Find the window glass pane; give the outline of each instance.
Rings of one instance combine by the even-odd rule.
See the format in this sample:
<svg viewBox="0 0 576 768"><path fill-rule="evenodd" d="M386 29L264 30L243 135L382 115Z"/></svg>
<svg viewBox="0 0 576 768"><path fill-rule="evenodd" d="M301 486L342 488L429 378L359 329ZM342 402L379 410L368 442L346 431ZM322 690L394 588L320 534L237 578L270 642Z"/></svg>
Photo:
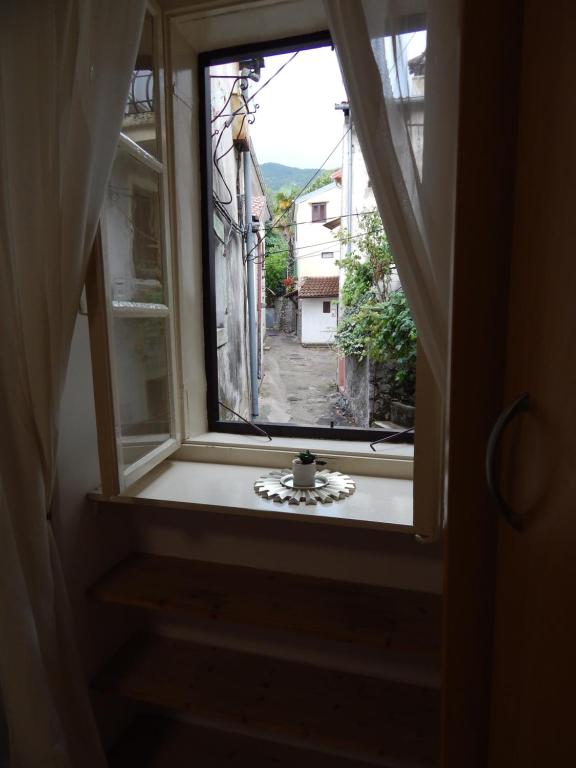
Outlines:
<svg viewBox="0 0 576 768"><path fill-rule="evenodd" d="M127 302L166 303L162 253L162 215L160 192L161 177L155 172L129 154L123 147L118 147L105 202L102 220L103 243L107 257L112 300Z"/></svg>
<svg viewBox="0 0 576 768"><path fill-rule="evenodd" d="M229 422L252 421L276 434L301 434L300 427L342 428L347 438L361 430L380 430L385 434L411 427L414 415L416 335L372 189L334 51L327 45L322 47L215 63L207 68L206 134L208 179L206 232L209 242L210 313L213 325L207 328L209 397L214 428L227 430ZM289 93L296 93L306 107L287 121L283 110ZM422 52L415 34L408 42L406 65Z"/></svg>
<svg viewBox="0 0 576 768"><path fill-rule="evenodd" d="M126 105L122 131L149 153L157 157L159 145L157 133L155 79L156 65L154 43L154 21L152 15L146 14L140 46L130 86L129 95Z"/></svg>
<svg viewBox="0 0 576 768"><path fill-rule="evenodd" d="M133 463L167 440L172 433L171 414L171 387L167 348L167 319L158 317L140 318L115 317L113 323L115 366L117 374L117 392L120 423L122 463L126 466Z"/></svg>

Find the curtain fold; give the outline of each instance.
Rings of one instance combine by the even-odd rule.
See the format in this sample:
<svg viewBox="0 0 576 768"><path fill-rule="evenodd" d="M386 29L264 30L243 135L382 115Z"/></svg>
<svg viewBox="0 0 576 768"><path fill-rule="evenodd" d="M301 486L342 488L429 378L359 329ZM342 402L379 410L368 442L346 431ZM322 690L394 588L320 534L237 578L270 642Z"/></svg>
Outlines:
<svg viewBox="0 0 576 768"><path fill-rule="evenodd" d="M325 0L325 6L348 94L353 122L357 132L377 203L421 342L442 396L447 399L452 249L456 161L458 71L458 0L408 2L404 0ZM425 92L416 92L407 66L411 48L420 25L425 29L425 53L419 64L425 71ZM423 101L423 147L419 147L412 121L417 100Z"/></svg>
<svg viewBox="0 0 576 768"><path fill-rule="evenodd" d="M78 304L120 127L144 15L144 0L7 0L0 4L0 329L0 421L3 430L0 445L0 688L10 740L11 768L102 768L106 764L93 719L84 677L77 653L71 617L58 554L47 518L53 496L60 403Z"/></svg>

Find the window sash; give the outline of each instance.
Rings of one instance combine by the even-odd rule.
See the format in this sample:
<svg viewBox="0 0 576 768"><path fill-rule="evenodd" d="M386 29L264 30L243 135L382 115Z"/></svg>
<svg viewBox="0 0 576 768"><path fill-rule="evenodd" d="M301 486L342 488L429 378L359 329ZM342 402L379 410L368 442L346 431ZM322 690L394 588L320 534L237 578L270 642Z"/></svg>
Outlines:
<svg viewBox="0 0 576 768"><path fill-rule="evenodd" d="M100 231L95 246L87 289L91 329L91 339L102 485L103 494L116 495L176 450L181 444L181 412L176 319L173 302L172 230L170 212L170 193L166 160L168 156L167 136L163 128L165 109L161 42L160 13L153 8L149 8L153 21L154 57L158 64L154 72L154 87L156 140L161 160L153 156L124 133L119 134L118 149L158 176L159 226L163 298L162 302L122 300L112 296L112 272L108 254L103 246ZM141 319L162 320L161 334L158 341L158 351L160 363L160 379L166 378L166 394L157 394L143 407L142 414L160 428L145 434L145 422L134 421L134 435L124 433L120 411L120 382L114 325L118 321ZM155 405L163 402L167 408L155 417ZM144 378L141 393L148 391L146 383L154 380ZM101 220L101 232L106 232L106 217ZM164 419L168 428L166 433L160 431ZM134 447L134 460L129 456L132 443ZM133 249L133 239L128 246ZM141 450L151 448L141 455Z"/></svg>
<svg viewBox="0 0 576 768"><path fill-rule="evenodd" d="M221 419L218 392L218 328L216 310L216 274L215 270L216 236L214 229L215 210L211 195L213 183L211 133L211 92L209 70L210 66L238 60L239 55L245 57L289 53L299 49L303 50L331 44L329 32L319 32L296 38L287 38L274 42L256 44L248 50L245 46L238 50L228 46L225 51L217 50L200 53L198 70L200 90L200 123L202 127L200 138L201 166L202 262L204 333L204 345L207 401L206 410L208 430L212 432L245 435L261 434L260 429L275 437L299 437L303 439L334 439L369 443L382 436L382 430L375 428L326 426L316 425L309 426L259 421L255 419L256 428L250 423ZM310 204L314 212L314 206L322 206L320 222L326 221L328 201ZM411 436L407 435L402 439L406 442L412 442Z"/></svg>

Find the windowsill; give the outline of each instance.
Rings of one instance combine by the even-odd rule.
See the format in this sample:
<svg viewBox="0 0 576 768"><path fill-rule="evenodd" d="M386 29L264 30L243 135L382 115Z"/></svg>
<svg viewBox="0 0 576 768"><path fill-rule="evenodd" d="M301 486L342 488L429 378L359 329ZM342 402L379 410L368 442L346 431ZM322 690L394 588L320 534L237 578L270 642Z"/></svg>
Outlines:
<svg viewBox="0 0 576 768"><path fill-rule="evenodd" d="M412 481L407 479L354 475L357 490L349 498L327 504L309 505L292 505L265 500L255 493L254 484L257 479L271 470L269 466L252 466L177 460L170 459L164 461L118 496L108 500L97 494L92 494L91 499L122 504L141 504L189 510L268 518L377 529L389 529L409 533L413 531L413 512Z"/></svg>

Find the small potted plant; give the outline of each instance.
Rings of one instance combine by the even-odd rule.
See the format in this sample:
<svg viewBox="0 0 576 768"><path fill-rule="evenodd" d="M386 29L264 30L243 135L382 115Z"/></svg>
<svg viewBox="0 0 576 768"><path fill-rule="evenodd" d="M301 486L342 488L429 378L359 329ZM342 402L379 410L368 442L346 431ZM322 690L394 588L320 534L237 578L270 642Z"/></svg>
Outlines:
<svg viewBox="0 0 576 768"><path fill-rule="evenodd" d="M300 453L292 460L293 480L294 487L301 488L310 488L315 486L315 474L318 466L325 465L326 461L321 461L317 459L316 455L312 454L309 449Z"/></svg>

